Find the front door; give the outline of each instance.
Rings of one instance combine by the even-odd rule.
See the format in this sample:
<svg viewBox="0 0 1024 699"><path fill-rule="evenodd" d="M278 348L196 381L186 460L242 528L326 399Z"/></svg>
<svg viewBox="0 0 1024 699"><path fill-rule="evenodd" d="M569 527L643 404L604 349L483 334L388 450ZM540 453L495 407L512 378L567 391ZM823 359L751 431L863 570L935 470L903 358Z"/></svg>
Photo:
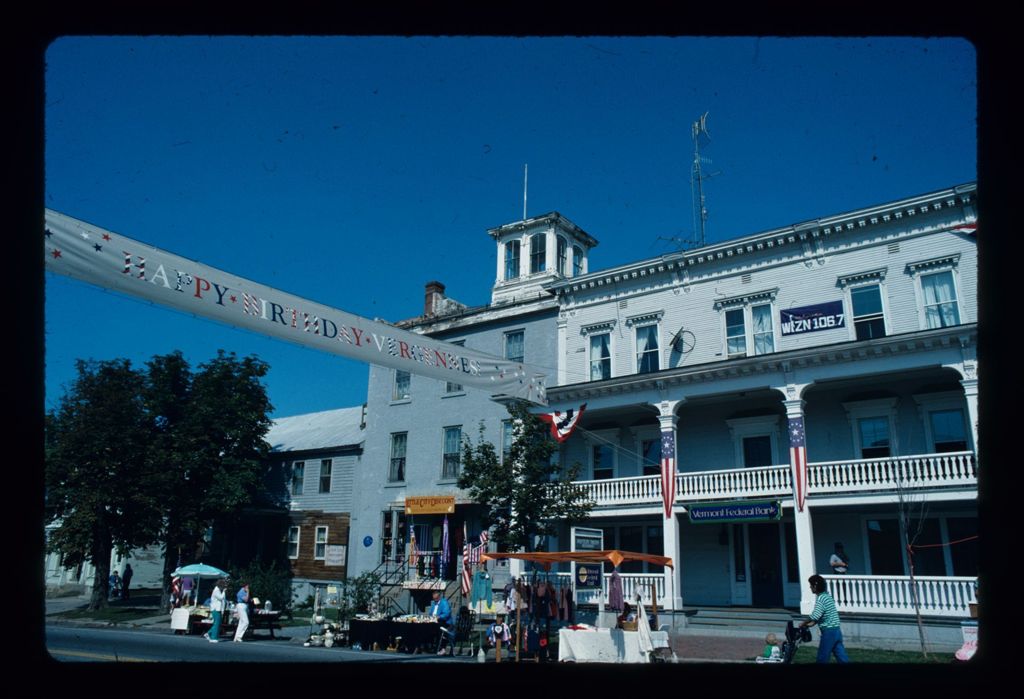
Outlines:
<svg viewBox="0 0 1024 699"><path fill-rule="evenodd" d="M748 529L750 556L751 586L751 602L753 607L783 607L783 593L779 528L778 524L749 524Z"/></svg>

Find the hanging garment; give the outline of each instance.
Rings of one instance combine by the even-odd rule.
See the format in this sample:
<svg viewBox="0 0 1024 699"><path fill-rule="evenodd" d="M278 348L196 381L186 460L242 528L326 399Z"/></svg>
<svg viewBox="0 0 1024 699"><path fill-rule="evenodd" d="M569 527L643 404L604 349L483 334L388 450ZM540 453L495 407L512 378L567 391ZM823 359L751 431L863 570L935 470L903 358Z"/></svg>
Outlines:
<svg viewBox="0 0 1024 699"><path fill-rule="evenodd" d="M617 568L615 568L612 573L609 588L609 597L608 608L615 611L622 612L624 608L624 602L622 581Z"/></svg>
<svg viewBox="0 0 1024 699"><path fill-rule="evenodd" d="M488 606L493 606L492 578L485 570L479 570L474 575L472 585L471 605L475 605L479 601L486 601Z"/></svg>
<svg viewBox="0 0 1024 699"><path fill-rule="evenodd" d="M534 607L534 614L537 618L546 619L548 618L549 608L547 603L548 601L546 596L547 588L546 583L541 583L536 587Z"/></svg>
<svg viewBox="0 0 1024 699"><path fill-rule="evenodd" d="M547 594L549 601L549 618L557 619L559 610L555 587L552 583L548 583L548 594Z"/></svg>

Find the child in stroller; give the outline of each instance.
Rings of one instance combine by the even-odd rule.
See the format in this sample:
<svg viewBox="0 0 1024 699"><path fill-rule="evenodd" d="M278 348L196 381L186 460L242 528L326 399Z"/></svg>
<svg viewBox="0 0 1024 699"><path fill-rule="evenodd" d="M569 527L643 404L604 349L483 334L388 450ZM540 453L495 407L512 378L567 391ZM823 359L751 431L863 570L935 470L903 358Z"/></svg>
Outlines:
<svg viewBox="0 0 1024 699"><path fill-rule="evenodd" d="M810 642L812 638L809 628L803 627L795 627L792 621L788 621L785 633L785 640L778 652L771 651L767 656L763 654L755 660L759 663L776 663L791 664L797 648L800 644ZM777 642L775 634L769 634L766 638L766 652Z"/></svg>

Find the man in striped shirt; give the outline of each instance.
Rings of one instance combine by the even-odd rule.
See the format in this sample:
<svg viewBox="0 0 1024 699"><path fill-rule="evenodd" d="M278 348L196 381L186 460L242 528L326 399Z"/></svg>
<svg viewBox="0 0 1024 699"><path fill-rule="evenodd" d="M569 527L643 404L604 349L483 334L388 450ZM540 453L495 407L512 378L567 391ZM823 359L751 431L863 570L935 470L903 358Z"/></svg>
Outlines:
<svg viewBox="0 0 1024 699"><path fill-rule="evenodd" d="M814 575L809 578L809 582L812 592L817 596L815 606L808 620L802 622L801 627L819 625L821 632L816 663L827 664L830 660L830 656L834 654L839 663L848 663L849 660L844 647L840 624L840 620L834 599L827 591L827 586L823 577L819 575Z"/></svg>

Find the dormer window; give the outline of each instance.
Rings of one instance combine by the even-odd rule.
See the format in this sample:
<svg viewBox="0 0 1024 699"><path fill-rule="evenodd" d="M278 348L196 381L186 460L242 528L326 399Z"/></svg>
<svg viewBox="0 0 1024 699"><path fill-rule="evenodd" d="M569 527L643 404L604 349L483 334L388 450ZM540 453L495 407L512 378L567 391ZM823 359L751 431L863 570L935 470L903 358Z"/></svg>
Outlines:
<svg viewBox="0 0 1024 699"><path fill-rule="evenodd" d="M530 273L534 274L545 271L546 267L546 238L545 234L541 233L530 236Z"/></svg>
<svg viewBox="0 0 1024 699"><path fill-rule="evenodd" d="M573 277L579 277L583 272L583 251L581 247L574 245L573 248Z"/></svg>
<svg viewBox="0 0 1024 699"><path fill-rule="evenodd" d="M567 252L567 243L565 239L560 236L557 239L557 273L563 276L566 274Z"/></svg>
<svg viewBox="0 0 1024 699"><path fill-rule="evenodd" d="M506 280L518 278L520 266L520 241L516 240L505 242L505 274L504 276Z"/></svg>

